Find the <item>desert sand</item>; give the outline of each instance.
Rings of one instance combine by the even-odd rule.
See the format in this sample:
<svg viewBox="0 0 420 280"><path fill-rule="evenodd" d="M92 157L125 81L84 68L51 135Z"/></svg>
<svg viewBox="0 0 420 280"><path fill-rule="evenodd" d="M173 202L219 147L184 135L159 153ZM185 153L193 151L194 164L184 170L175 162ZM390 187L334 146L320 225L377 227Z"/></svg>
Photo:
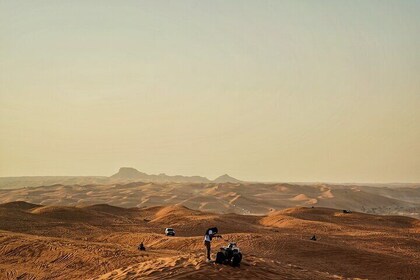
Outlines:
<svg viewBox="0 0 420 280"><path fill-rule="evenodd" d="M108 177L102 176L56 176L0 177L0 203L19 201L45 205L78 206L84 206L96 204L108 204L121 207L145 207L180 204L195 210L208 211L218 213L233 213L249 215L265 215L274 210L279 210L292 207L311 206L345 209L367 213L389 215L402 215L411 217L420 218L420 184L341 184L311 183L269 183L247 182L234 178L226 174L211 180L205 177L199 176L167 175L163 173L156 175L144 173L130 167L121 167L118 172Z"/></svg>
<svg viewBox="0 0 420 280"><path fill-rule="evenodd" d="M373 214L398 215L420 218L420 186L401 187L397 189L386 186L371 187L371 186L319 184L301 184L279 183L268 184L243 182L239 183L177 183L169 182L165 183L149 182L117 182L104 184L66 184L43 185L32 187L23 187L8 189L0 189L0 203L4 203L16 201L25 201L36 204L70 206L84 206L96 204L108 204L121 207L145 207L180 204L192 209L220 213L233 213L249 215L265 215L272 211L293 207L316 206L350 210Z"/></svg>
<svg viewBox="0 0 420 280"><path fill-rule="evenodd" d="M217 279L420 279L420 221L413 218L397 216L383 216L360 213L345 214L340 210L318 207L297 207L274 211L266 215L243 215L231 213L223 214L193 210L181 205L160 206L141 208L124 208L103 204L73 207L69 206L46 206L19 201L0 204L0 279ZM219 247L230 241L236 241L244 254L244 258L239 268L205 262L203 242L203 235L206 229L213 226L218 227L223 239L214 240L212 247L213 258ZM178 234L174 237L168 237L163 234L165 227L173 227ZM136 250L139 242L144 242L147 250L143 252ZM317 235L318 241L310 241L311 235Z"/></svg>

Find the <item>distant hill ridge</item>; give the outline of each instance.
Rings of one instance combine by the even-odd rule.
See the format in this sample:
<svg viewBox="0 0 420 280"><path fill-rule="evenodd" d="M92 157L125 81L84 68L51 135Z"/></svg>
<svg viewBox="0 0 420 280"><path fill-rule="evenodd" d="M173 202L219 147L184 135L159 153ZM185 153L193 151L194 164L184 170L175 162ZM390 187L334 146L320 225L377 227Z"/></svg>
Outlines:
<svg viewBox="0 0 420 280"><path fill-rule="evenodd" d="M131 181L136 180L140 181L157 182L175 182L184 183L188 182L195 183L212 183L210 182L219 183L237 183L241 182L241 181L226 174L219 177L212 181L205 177L199 176L189 176L177 175L171 176L164 173L158 174L159 175L148 174L141 172L134 168L130 167L121 167L118 172L110 177L111 180L126 181Z"/></svg>
<svg viewBox="0 0 420 280"><path fill-rule="evenodd" d="M56 184L67 185L85 185L108 184L114 184L134 182L144 182L167 183L171 182L176 183L236 183L243 182L226 174L219 177L214 180L209 180L208 178L200 176L167 175L163 173L156 175L141 172L134 168L130 167L121 167L118 172L111 176L32 176L6 177L0 177L0 189L13 189L25 187L51 186Z"/></svg>
<svg viewBox="0 0 420 280"><path fill-rule="evenodd" d="M239 183L243 182L239 180L228 175L229 174L225 174L221 176L220 176L214 180L212 181L215 183Z"/></svg>

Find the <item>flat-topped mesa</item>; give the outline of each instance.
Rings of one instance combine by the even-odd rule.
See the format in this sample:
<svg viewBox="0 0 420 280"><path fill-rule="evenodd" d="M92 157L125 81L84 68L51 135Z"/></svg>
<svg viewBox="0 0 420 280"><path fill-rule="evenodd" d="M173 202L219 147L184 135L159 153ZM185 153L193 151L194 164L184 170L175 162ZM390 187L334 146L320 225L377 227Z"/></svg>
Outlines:
<svg viewBox="0 0 420 280"><path fill-rule="evenodd" d="M204 177L198 176L188 176L176 175L172 176L164 173L161 173L157 175L143 173L134 168L128 167L121 167L117 173L109 177L109 178L113 180L124 181L136 181L153 182L160 183L164 182L185 183L210 183L211 181Z"/></svg>
<svg viewBox="0 0 420 280"><path fill-rule="evenodd" d="M110 178L117 179L140 179L144 178L148 176L146 173L141 172L134 168L128 167L121 167L118 172L110 177Z"/></svg>

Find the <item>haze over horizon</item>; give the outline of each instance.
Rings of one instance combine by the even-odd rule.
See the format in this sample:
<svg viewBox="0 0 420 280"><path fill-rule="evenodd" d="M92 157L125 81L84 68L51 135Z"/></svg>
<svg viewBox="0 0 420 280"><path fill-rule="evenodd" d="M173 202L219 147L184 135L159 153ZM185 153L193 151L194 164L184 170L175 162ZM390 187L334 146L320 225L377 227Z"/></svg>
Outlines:
<svg viewBox="0 0 420 280"><path fill-rule="evenodd" d="M88 177L103 177L112 178L121 172L121 169L127 168L128 169L133 169L141 173L145 174L149 176L165 176L165 178L169 177L174 177L179 176L188 178L191 177L198 177L196 184L202 182L198 179L208 179L210 183L214 183L220 178L225 178L225 177L233 179L243 183L306 183L347 184L376 184L380 185L383 184L388 185L399 184L404 185L419 184L419 182L404 182L400 181L378 182L357 182L349 181L345 182L333 181L289 181L275 180L271 181L265 180L242 180L242 179L227 173L220 174L215 177L210 177L199 174L169 174L165 172L157 172L155 173L145 172L132 167L121 167L118 171L111 174L101 174L79 175L75 174L55 175L33 175L11 176L0 176L0 178L17 178L44 177L42 178L51 177L81 177L79 178ZM53 184L64 184L58 181ZM136 181L142 181L141 179ZM46 183L47 186L50 183ZM20 181L17 182L21 183Z"/></svg>
<svg viewBox="0 0 420 280"><path fill-rule="evenodd" d="M244 181L318 182L420 182L420 35L420 1L357 1L347 2L327 1L323 3L307 1L175 1L88 1L0 1L0 176L55 175L112 175L122 166L129 166L150 174L199 175L214 178L226 173Z"/></svg>

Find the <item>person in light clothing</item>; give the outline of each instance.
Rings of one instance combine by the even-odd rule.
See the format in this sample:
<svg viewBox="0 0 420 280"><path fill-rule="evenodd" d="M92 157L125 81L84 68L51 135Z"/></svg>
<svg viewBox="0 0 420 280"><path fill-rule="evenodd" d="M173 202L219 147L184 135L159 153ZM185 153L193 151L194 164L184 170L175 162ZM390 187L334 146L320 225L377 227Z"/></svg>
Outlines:
<svg viewBox="0 0 420 280"><path fill-rule="evenodd" d="M221 235L217 235L218 231L219 230L216 227L212 228L208 228L204 236L204 244L206 248L206 252L207 262L210 262L211 260L211 244L212 238L219 238L223 237Z"/></svg>

